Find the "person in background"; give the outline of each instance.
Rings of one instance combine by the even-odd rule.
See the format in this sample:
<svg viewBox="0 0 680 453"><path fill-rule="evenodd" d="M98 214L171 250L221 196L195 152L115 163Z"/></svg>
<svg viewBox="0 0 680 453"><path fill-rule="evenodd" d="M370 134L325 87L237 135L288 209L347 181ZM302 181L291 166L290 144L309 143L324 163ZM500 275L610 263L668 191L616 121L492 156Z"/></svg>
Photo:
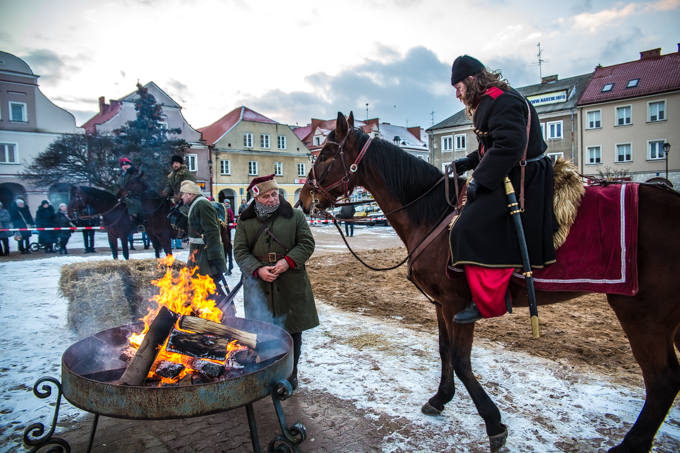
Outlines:
<svg viewBox="0 0 680 453"><path fill-rule="evenodd" d="M9 239L13 234L9 231L0 231L0 256L10 256ZM4 209L2 202L0 202L0 229L5 229L12 228L11 219L10 215L8 210Z"/></svg>
<svg viewBox="0 0 680 453"><path fill-rule="evenodd" d="M181 184L185 181L190 181L195 182L195 176L184 163L183 157L175 154L171 159L172 171L168 174L166 186L161 193L162 196L167 197L172 197L175 203L179 203L180 199L180 192Z"/></svg>
<svg viewBox="0 0 680 453"><path fill-rule="evenodd" d="M55 211L48 200L42 200L41 204L36 212L35 223L36 228L52 228L56 226L55 221ZM54 249L53 244L57 241L56 236L56 232L48 230L49 231L39 231L39 236L38 243L44 246L44 253L48 254L57 252Z"/></svg>
<svg viewBox="0 0 680 453"><path fill-rule="evenodd" d="M241 205L239 206L238 213L239 217L248 206L247 201L244 197L241 202Z"/></svg>
<svg viewBox="0 0 680 453"><path fill-rule="evenodd" d="M9 209L11 219L13 224L13 228L26 228L33 227L33 218L31 215L29 208L21 196L17 196ZM18 248L21 254L30 254L29 243L29 239L32 235L30 231L22 231L20 232L16 232L14 236L18 243Z"/></svg>
<svg viewBox="0 0 680 453"><path fill-rule="evenodd" d="M100 217L92 207L93 206L87 205L83 212L83 217L78 220L78 226L83 227L98 227L100 224ZM82 230L84 249L84 253L97 253L94 247L95 229L91 230Z"/></svg>
<svg viewBox="0 0 680 453"><path fill-rule="evenodd" d="M146 232L142 232L142 239L143 247L145 250L150 248L151 242Z"/></svg>
<svg viewBox="0 0 680 453"><path fill-rule="evenodd" d="M129 243L129 250L136 250L136 248L134 246L134 233L131 234L127 236L129 237L127 239Z"/></svg>
<svg viewBox="0 0 680 453"><path fill-rule="evenodd" d="M183 249L181 239L179 238L173 238L175 239L171 239L171 249Z"/></svg>
<svg viewBox="0 0 680 453"><path fill-rule="evenodd" d="M65 203L61 203L57 212L55 216L55 222L57 227L64 228L69 228L74 226L71 222L70 218L68 217L67 206ZM63 230L57 231L57 235L56 235L61 247L59 251L60 254L68 254L67 248L66 246L71 236L71 231L67 229L68 230Z"/></svg>
<svg viewBox="0 0 680 453"><path fill-rule="evenodd" d="M141 232L145 231L143 215L143 208L138 194L131 193L123 199L131 220L137 224L137 232ZM127 158L119 158L119 164L121 171L119 178L114 186L116 196L119 196L118 192L125 187L131 178L139 174L139 172L136 168L132 166L132 162Z"/></svg>
<svg viewBox="0 0 680 453"><path fill-rule="evenodd" d="M234 256L243 276L245 317L271 323L284 328L293 337L294 367L289 380L294 390L298 385L298 364L301 353L302 332L320 325L311 286L305 265L314 250L315 242L305 216L301 210L295 209L284 199L279 197L278 186L273 174L253 179L248 188L255 200L240 216L234 239ZM261 227L268 222L267 230Z"/></svg>
<svg viewBox="0 0 680 453"><path fill-rule="evenodd" d="M231 271L233 270L233 247L231 241L231 233L234 226L234 214L228 199L224 199L224 204L226 215L226 221L228 224L230 244L228 246L224 245L228 252L226 254L228 262L228 266L227 275L231 275Z"/></svg>
<svg viewBox="0 0 680 453"><path fill-rule="evenodd" d="M354 222L349 220L353 220L356 210L354 205L346 205L342 207L338 218L345 220L345 231L347 237L353 237L354 229ZM347 198L345 201L346 202L350 201ZM351 227L351 233L349 232Z"/></svg>

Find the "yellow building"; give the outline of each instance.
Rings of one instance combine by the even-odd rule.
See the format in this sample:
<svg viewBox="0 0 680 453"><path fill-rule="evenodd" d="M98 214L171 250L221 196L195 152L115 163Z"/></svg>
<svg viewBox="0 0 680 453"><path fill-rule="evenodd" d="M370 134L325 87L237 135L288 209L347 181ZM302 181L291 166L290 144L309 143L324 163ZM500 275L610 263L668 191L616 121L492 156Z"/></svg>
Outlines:
<svg viewBox="0 0 680 453"><path fill-rule="evenodd" d="M310 166L309 151L288 125L279 123L242 106L230 112L209 126L199 129L211 151L212 167L212 193L218 201L229 200L236 214L241 199L251 199L246 189L254 177L275 174L281 193L291 205L296 203Z"/></svg>

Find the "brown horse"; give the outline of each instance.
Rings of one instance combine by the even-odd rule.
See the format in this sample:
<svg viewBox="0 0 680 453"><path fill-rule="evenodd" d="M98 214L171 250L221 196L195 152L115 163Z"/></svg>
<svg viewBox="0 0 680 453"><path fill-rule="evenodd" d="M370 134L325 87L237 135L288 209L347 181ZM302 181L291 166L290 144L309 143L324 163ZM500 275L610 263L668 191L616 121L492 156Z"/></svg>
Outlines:
<svg viewBox="0 0 680 453"><path fill-rule="evenodd" d="M636 422L619 445L608 451L613 452L647 452L651 449L654 437L669 411L680 388L680 370L674 346L680 347L680 297L680 285L677 280L678 258L680 254L680 239L677 234L680 223L680 195L647 184L639 188L639 241L638 248L639 292L633 297L609 294L607 298L629 340L634 356L642 371L646 388L646 402ZM355 128L352 113L347 119L339 112L336 130L331 133L309 175L299 197L305 212L332 207L339 197L359 184L367 189L386 213L389 221L410 253L432 229L442 216L453 209L446 202L443 189L434 190L405 209L398 210L427 192L443 175L437 168L406 153L395 145L382 140L374 140L357 164L357 158L370 137ZM470 303L472 295L465 279L448 280L445 274L448 257L448 236L443 232L432 242L420 257L411 262L412 280L439 304L436 309L439 331L439 348L442 370L438 391L421 409L426 415L438 415L455 394L453 372L463 382L486 425L492 452L500 449L507 437L507 427L501 423L500 411L473 374L471 364L474 324L453 324L452 317ZM573 292L537 292L538 305L544 305L567 301L585 294ZM513 283L510 287L514 306L528 306L527 290Z"/></svg>

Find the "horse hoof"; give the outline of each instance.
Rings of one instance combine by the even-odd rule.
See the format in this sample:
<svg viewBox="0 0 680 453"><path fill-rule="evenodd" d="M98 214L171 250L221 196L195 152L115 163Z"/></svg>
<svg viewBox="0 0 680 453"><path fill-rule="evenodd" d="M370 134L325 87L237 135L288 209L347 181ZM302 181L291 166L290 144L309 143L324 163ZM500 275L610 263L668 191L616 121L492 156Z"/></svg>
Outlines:
<svg viewBox="0 0 680 453"><path fill-rule="evenodd" d="M498 451L505 445L508 435L507 425L503 425L504 431L498 434L489 437L490 445L490 449L491 453L494 453Z"/></svg>
<svg viewBox="0 0 680 453"><path fill-rule="evenodd" d="M442 411L437 409L434 407L428 402L422 406L421 411L423 414L433 416L440 415Z"/></svg>

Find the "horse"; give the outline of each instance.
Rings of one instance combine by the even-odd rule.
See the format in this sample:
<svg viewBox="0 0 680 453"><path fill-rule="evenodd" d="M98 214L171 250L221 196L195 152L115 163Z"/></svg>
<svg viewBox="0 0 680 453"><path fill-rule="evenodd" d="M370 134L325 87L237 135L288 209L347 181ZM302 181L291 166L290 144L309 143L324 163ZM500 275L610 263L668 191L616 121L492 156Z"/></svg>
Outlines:
<svg viewBox="0 0 680 453"><path fill-rule="evenodd" d="M650 185L640 185L639 191L638 266L639 292L634 296L607 294L607 299L628 338L634 357L641 369L646 387L646 400L637 420L619 444L608 451L618 453L629 452L648 452L658 431L680 390L680 368L674 347L680 348L680 285L675 275L680 254L680 239L676 234L680 219L680 197L677 193ZM339 112L335 130L331 132L308 176L300 195L303 210L308 213L333 207L337 199L361 185L372 194L410 254L444 217L454 209L442 189L429 191L444 176L437 168L412 156L389 142L378 139L371 142L367 149L362 149L370 138L359 129L355 129L353 113L347 118ZM465 386L485 423L492 452L500 449L507 439L508 429L501 421L501 412L472 373L471 356L475 324L453 324L453 317L471 302L472 294L465 278L451 280L446 277L449 245L448 234L439 234L427 248L426 258L410 259L411 280L435 301L439 335L439 351L442 369L438 391L420 408L425 415L438 415L455 394L453 372ZM538 306L564 302L588 293L585 292L556 292L536 291ZM514 306L528 306L527 289L512 282L510 288Z"/></svg>
<svg viewBox="0 0 680 453"><path fill-rule="evenodd" d="M103 225L108 234L109 244L111 248L113 259L118 259L117 239L121 240L123 256L126 260L129 259L129 248L127 238L135 226L128 214L126 207L115 195L99 189L83 186L72 186L68 209L69 217L77 220L84 209L89 205L103 217ZM148 218L148 233L153 243L156 257L160 257L160 251L161 243L166 254L171 254L168 232L165 240L166 235L161 231L166 229L170 230L169 224L165 227L166 217L169 210L169 204L164 201L164 206ZM159 204L156 200L149 200L143 199L142 201L144 208L150 212Z"/></svg>

